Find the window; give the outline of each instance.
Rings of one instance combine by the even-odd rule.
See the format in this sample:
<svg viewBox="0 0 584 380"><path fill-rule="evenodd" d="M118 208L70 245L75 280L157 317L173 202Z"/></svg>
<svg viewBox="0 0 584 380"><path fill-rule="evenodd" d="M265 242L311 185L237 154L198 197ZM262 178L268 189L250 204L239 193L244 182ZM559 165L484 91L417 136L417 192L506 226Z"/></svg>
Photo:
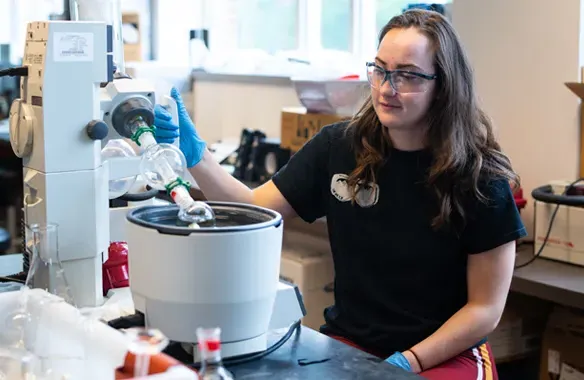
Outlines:
<svg viewBox="0 0 584 380"><path fill-rule="evenodd" d="M191 21L197 10L195 3L191 1L181 0L180 3L175 0L174 2L168 2L160 1L157 5L154 24L155 29L154 44L155 55L154 58L162 62L185 64L189 61L188 49L189 45L189 37L188 33L191 28ZM181 9L180 13L175 9Z"/></svg>
<svg viewBox="0 0 584 380"><path fill-rule="evenodd" d="M378 34L391 18L403 12L409 5L440 4L444 5L452 3L452 0L438 0L423 2L425 1L405 0L376 0L376 27Z"/></svg>
<svg viewBox="0 0 584 380"><path fill-rule="evenodd" d="M256 48L264 50L270 53L274 53L280 50L289 50L298 48L298 0L241 0L238 5L239 42L238 47L244 49Z"/></svg>
<svg viewBox="0 0 584 380"><path fill-rule="evenodd" d="M379 33L391 18L401 13L412 1L410 0L376 0L376 33Z"/></svg>
<svg viewBox="0 0 584 380"><path fill-rule="evenodd" d="M351 51L352 21L352 0L322 0L321 11L321 40L322 48L327 49L332 49L344 51Z"/></svg>
<svg viewBox="0 0 584 380"><path fill-rule="evenodd" d="M300 50L304 52L314 52L320 49L327 49L351 52L359 60L370 60L377 49L377 38L380 30L392 17L400 13L411 4L426 3L448 4L453 0L435 0L431 1L409 0L171 0L122 0L127 3L154 2L158 5L153 8L155 16L152 32L155 59L181 64L189 62L188 35L189 29L204 27L209 30L209 45L211 52L227 57L236 49L257 49L272 54L282 50Z"/></svg>

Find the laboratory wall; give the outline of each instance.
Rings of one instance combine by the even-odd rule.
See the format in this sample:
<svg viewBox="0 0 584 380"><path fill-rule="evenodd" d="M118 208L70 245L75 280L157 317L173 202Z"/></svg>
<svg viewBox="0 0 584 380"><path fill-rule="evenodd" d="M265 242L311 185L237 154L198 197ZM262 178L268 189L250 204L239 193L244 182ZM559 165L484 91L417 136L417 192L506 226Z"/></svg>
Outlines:
<svg viewBox="0 0 584 380"><path fill-rule="evenodd" d="M502 147L510 157L514 167L521 177L523 187L529 200L528 206L524 211L523 217L531 236L533 227L533 202L529 194L534 187L544 185L553 180L573 180L577 178L579 157L579 101L563 83L580 80L581 54L582 0L564 0L556 2L540 0L458 0L453 3L452 15L454 23L470 56L475 71L477 87L484 108L494 120Z"/></svg>
<svg viewBox="0 0 584 380"><path fill-rule="evenodd" d="M280 138L281 118L281 110L285 107L297 107L301 105L290 80L286 78L249 78L245 80L228 80L216 78L195 78L193 89L193 104L194 118L202 137L208 141L217 141L221 139L239 138L242 128L246 128L262 130L269 138Z"/></svg>

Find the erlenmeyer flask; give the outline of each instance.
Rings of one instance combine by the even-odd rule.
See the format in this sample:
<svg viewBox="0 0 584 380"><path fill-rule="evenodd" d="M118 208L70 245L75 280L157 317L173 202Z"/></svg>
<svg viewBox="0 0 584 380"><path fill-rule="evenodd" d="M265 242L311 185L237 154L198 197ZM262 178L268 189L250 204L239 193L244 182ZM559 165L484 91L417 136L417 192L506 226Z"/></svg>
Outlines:
<svg viewBox="0 0 584 380"><path fill-rule="evenodd" d="M34 224L25 227L25 254L30 256L30 265L25 284L21 291L16 312L9 318L8 327L16 338L10 347L30 352L36 360L35 374L43 374L39 379L60 379L64 376L83 367L86 358L84 342L75 342L65 339L66 332L72 329L76 331L80 328L75 323L85 328L85 322L75 305L59 255L58 228L57 224L42 225ZM60 344L64 340L67 344Z"/></svg>
<svg viewBox="0 0 584 380"><path fill-rule="evenodd" d="M59 258L58 224L49 224L45 225L33 224L26 227L25 234L26 250L26 254L30 255L30 267L24 287L33 288L40 288L51 294L61 298L66 302L74 306L75 304L62 264Z"/></svg>

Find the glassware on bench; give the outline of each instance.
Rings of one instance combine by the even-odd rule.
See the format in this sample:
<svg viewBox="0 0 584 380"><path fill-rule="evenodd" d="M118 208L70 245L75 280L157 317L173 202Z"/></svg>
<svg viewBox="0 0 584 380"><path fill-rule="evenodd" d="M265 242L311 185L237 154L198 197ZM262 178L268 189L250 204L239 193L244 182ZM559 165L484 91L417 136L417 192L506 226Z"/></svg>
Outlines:
<svg viewBox="0 0 584 380"><path fill-rule="evenodd" d="M0 379L19 380L35 379L35 356L23 349L16 349L13 347L0 347Z"/></svg>
<svg viewBox="0 0 584 380"><path fill-rule="evenodd" d="M67 281L63 267L59 258L58 247L58 225L54 224L41 225L37 224L25 226L25 253L30 259L30 265L25 284L20 290L18 305L5 322L6 331L10 338L12 347L19 349L30 348L25 341L26 328L33 322L33 318L38 318L42 308L38 305L33 309L30 301L33 289L43 289L49 294L41 299L39 303L48 302L67 302L75 306L72 294Z"/></svg>
<svg viewBox="0 0 584 380"><path fill-rule="evenodd" d="M125 331L130 341L129 351L135 356L134 369L134 378L141 378L146 377L149 373L150 361L151 357L160 353L165 349L169 342L168 338L162 334L163 333L156 329L150 329L142 327L138 327L125 330Z"/></svg>
<svg viewBox="0 0 584 380"><path fill-rule="evenodd" d="M34 224L26 227L25 236L26 250L30 252L31 263L25 284L30 289L42 289L58 298L51 297L50 300L61 299L75 307L75 302L65 274L65 271L59 257L58 224L50 223L45 225Z"/></svg>
<svg viewBox="0 0 584 380"><path fill-rule="evenodd" d="M234 379L233 375L224 367L221 355L221 342L220 338L221 330L220 328L198 328L196 332L197 336L197 345L200 352L201 364L199 375L202 380L230 380Z"/></svg>
<svg viewBox="0 0 584 380"><path fill-rule="evenodd" d="M33 376L32 363L35 362L34 377L41 379L47 379L52 370L52 356L45 356L45 352L51 352L51 330L41 327L45 324L49 324L56 306L67 304L75 308L75 303L59 255L58 224L49 223L45 225L33 224L25 225L25 253L30 259L30 265L25 283L19 292L18 302L14 312L10 314L5 324L9 339L8 349L14 353L13 357L4 358L10 373L20 372L27 376ZM25 379L30 377L21 377Z"/></svg>

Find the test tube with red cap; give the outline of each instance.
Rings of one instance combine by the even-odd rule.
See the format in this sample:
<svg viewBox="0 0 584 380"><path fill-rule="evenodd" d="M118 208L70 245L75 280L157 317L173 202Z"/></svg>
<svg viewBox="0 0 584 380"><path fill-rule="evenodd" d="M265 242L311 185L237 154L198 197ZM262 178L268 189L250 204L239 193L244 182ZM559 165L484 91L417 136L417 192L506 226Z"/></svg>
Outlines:
<svg viewBox="0 0 584 380"><path fill-rule="evenodd" d="M217 327L213 328L198 328L197 331L198 348L200 352L201 364L199 375L202 380L230 380L234 379L233 375L223 366L221 355L221 341L220 337L221 333L221 329Z"/></svg>

